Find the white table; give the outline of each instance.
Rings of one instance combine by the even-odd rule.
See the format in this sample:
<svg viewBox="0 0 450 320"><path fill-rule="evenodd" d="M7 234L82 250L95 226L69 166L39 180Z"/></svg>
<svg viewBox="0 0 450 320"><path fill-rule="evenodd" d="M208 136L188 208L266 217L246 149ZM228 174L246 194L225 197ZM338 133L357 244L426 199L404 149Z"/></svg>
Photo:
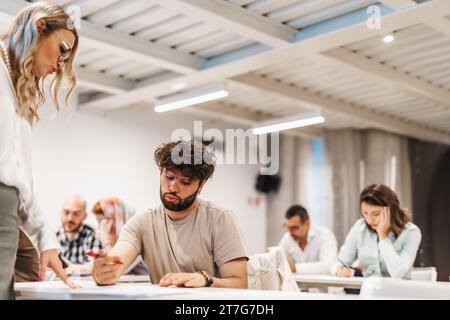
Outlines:
<svg viewBox="0 0 450 320"><path fill-rule="evenodd" d="M309 288L313 288L326 289L330 287L339 287L355 289L360 289L364 282L365 278L361 277L352 277L348 278L325 275L293 275L298 285L301 290L308 290Z"/></svg>
<svg viewBox="0 0 450 320"><path fill-rule="evenodd" d="M355 299L355 297L317 293L287 292L238 289L206 288L180 288L174 287L164 288L148 283L121 283L111 286L97 286L93 281L87 280L78 280L74 282L82 287L74 290L67 287L60 281L15 283L15 290L17 299L63 300L90 299L125 299L129 300L133 299L194 300L318 300Z"/></svg>
<svg viewBox="0 0 450 320"><path fill-rule="evenodd" d="M370 277L365 280L360 293L360 299L434 299L441 299L450 300L450 283L438 281L434 282L426 281L419 281L398 279L377 277Z"/></svg>

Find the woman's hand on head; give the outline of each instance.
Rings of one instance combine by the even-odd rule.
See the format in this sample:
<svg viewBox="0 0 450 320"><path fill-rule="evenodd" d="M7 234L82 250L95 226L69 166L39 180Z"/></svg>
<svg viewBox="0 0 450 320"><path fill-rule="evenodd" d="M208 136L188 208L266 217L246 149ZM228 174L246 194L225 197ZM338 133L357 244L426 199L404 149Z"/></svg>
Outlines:
<svg viewBox="0 0 450 320"><path fill-rule="evenodd" d="M381 220L376 229L379 239L379 240L383 240L384 238L388 237L389 232L391 227L390 222L390 218L391 216L389 207L383 207L381 214Z"/></svg>
<svg viewBox="0 0 450 320"><path fill-rule="evenodd" d="M104 248L108 248L112 247L115 243L114 238L114 221L111 219L104 218L99 222L99 226L100 240Z"/></svg>
<svg viewBox="0 0 450 320"><path fill-rule="evenodd" d="M99 223L100 234L109 235L113 230L113 225L114 221L112 219L104 218Z"/></svg>

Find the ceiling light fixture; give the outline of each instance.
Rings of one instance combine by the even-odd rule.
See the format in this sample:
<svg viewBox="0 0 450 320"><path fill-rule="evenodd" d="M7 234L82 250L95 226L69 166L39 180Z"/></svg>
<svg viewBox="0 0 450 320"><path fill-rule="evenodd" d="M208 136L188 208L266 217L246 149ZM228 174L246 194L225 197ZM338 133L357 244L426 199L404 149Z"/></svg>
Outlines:
<svg viewBox="0 0 450 320"><path fill-rule="evenodd" d="M154 110L159 113L173 110L186 107L195 105L207 102L220 99L228 96L228 92L225 88L225 86L221 84L222 85L213 85L201 88L171 96L163 99L161 99L156 102Z"/></svg>
<svg viewBox="0 0 450 320"><path fill-rule="evenodd" d="M264 123L257 127L252 130L253 134L258 135L287 130L302 127L309 126L322 123L326 120L324 117L316 113L314 114L306 114L302 116L296 116L295 118L291 117L276 120L276 122Z"/></svg>

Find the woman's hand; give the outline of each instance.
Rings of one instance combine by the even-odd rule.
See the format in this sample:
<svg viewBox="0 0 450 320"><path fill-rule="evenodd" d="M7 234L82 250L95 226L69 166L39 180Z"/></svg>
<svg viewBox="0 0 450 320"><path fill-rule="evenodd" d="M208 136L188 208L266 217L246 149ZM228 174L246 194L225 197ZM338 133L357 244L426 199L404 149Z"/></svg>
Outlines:
<svg viewBox="0 0 450 320"><path fill-rule="evenodd" d="M61 260L59 258L57 249L51 249L42 252L40 256L40 276L41 282L45 277L46 269L49 268L69 287L73 289L79 288L69 279L63 268Z"/></svg>
<svg viewBox="0 0 450 320"><path fill-rule="evenodd" d="M356 266L356 268L360 269L362 273L363 272L365 271L365 265L363 263L359 262L358 263Z"/></svg>
<svg viewBox="0 0 450 320"><path fill-rule="evenodd" d="M379 224L378 225L376 230L380 241L387 237L388 237L391 225L390 224L390 211L389 207L383 207L383 209L381 213L381 220Z"/></svg>
<svg viewBox="0 0 450 320"><path fill-rule="evenodd" d="M113 222L115 222L111 219L103 218L99 223L99 227L100 233L107 235L108 235L112 232L113 228Z"/></svg>
<svg viewBox="0 0 450 320"><path fill-rule="evenodd" d="M338 270L336 274L339 277L353 277L354 273L354 269L349 268L342 266L338 269Z"/></svg>
<svg viewBox="0 0 450 320"><path fill-rule="evenodd" d="M104 248L109 249L114 245L113 236L114 223L113 219L109 219L105 218L99 222L99 226L100 240Z"/></svg>

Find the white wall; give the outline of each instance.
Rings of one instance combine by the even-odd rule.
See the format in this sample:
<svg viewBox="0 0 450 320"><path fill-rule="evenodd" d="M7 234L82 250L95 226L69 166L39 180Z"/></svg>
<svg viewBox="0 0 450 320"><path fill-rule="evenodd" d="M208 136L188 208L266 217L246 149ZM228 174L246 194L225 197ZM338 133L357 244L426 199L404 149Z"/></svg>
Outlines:
<svg viewBox="0 0 450 320"><path fill-rule="evenodd" d="M169 140L172 132L176 128L193 129L193 116L185 113L172 113L157 115L151 109L134 108L113 112L106 116L67 109L51 120L49 108L45 107L41 121L34 129L33 163L37 186L39 191L39 202L50 225L56 229L60 224L60 212L63 201L70 194L79 194L86 197L89 210L99 198L109 196L118 196L139 209L159 206L159 172L153 160L153 152L158 145ZM237 215L246 237L249 254L263 252L266 247L266 239L265 200L260 196L260 206L255 205L255 200L258 196L254 188L258 168L254 165L218 165L213 177L207 184L202 192L201 197L233 210ZM203 126L223 128L223 124L208 122ZM92 213L87 222L95 223Z"/></svg>

